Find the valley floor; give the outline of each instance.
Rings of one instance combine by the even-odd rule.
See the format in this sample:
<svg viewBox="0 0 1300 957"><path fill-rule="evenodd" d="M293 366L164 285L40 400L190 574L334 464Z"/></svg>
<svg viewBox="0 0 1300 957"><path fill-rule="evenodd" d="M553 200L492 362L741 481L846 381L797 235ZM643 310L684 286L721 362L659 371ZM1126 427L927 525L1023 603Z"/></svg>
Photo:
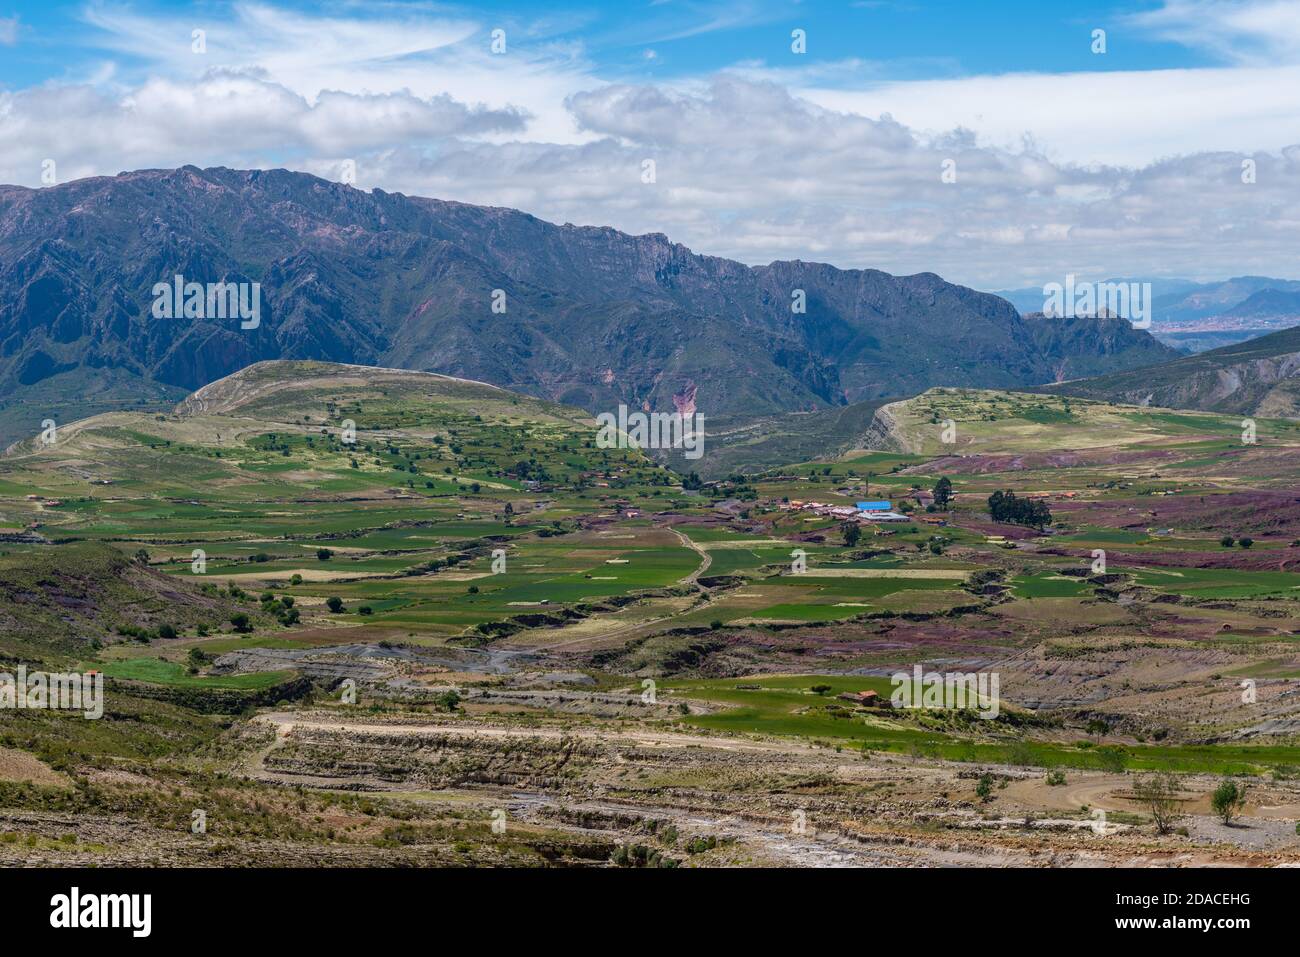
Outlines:
<svg viewBox="0 0 1300 957"><path fill-rule="evenodd" d="M19 446L0 460L0 667L98 674L106 685L102 720L54 710L0 710L0 864L426 866L1275 866L1300 864L1300 425L1261 419L1256 442L1243 444L1234 418L1011 393L939 390L885 408L870 449L711 482L680 478L636 451L598 449L582 413L455 379L303 363L293 375L216 385L170 414L114 413L67 426L57 446ZM914 673L997 678L991 697L916 709L881 706L897 691L920 691ZM1022 524L993 512L1000 490L1049 508L1046 520ZM1154 782L1166 785L1171 826L1161 834L1145 791ZM851 505L887 499L898 520L866 517ZM1229 785L1243 797L1221 814L1212 796ZM336 423L355 421L356 442L345 442ZM951 483L952 500L935 499L941 478Z"/></svg>

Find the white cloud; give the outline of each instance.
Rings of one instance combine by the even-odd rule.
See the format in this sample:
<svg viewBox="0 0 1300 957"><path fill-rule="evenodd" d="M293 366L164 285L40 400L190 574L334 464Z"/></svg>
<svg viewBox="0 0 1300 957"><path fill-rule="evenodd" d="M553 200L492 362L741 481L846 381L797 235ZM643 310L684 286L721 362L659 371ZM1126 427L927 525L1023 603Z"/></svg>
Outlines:
<svg viewBox="0 0 1300 957"><path fill-rule="evenodd" d="M1257 183L1241 182L1241 153L1209 152L1133 168L1060 164L1032 151L983 148L966 132L926 137L896 122L835 113L792 96L779 87L724 78L698 94L647 87L612 87L571 98L570 107L585 130L602 138L584 145L515 144L505 149L469 143L438 157L401 149L377 159L376 177L402 191L518 206L555 221L614 225L632 232L662 231L698 250L758 263L775 258L821 259L843 266L875 267L894 272L936 271L948 278L989 287L1028 285L1068 273L1102 276L1120 273L1203 276L1248 272L1294 273L1294 228L1300 220L1300 148L1257 156ZM657 161L657 183L640 183L640 163L647 157ZM957 164L957 183L941 182L941 163L951 157Z"/></svg>
<svg viewBox="0 0 1300 957"><path fill-rule="evenodd" d="M1124 17L1125 24L1148 30L1156 37L1209 51L1229 62L1257 64L1282 62L1294 64L1300 61L1300 10L1294 0L1166 0L1161 8Z"/></svg>
<svg viewBox="0 0 1300 957"><path fill-rule="evenodd" d="M226 21L209 21L207 57L191 54L189 15L147 19L115 8L97 8L89 15L114 59L97 66L97 81L0 92L0 181L37 184L43 158L55 158L61 179L137 168L180 165L289 166L336 179L343 158L356 160L359 186L522 209L550 220L665 233L697 250L753 262L796 257L902 273L930 271L986 289L1023 286L1062 276L1294 274L1296 226L1300 225L1300 147L1295 146L1300 65L1059 75L1019 75L871 85L878 64L850 61L777 74L751 62L723 74L656 85L609 84L596 76L581 47L540 25L506 22L510 54L490 54L487 22L413 12L397 23L310 16L243 4ZM1258 162L1257 183L1241 183L1241 163L1248 153ZM942 163L956 161L957 183L941 182ZM645 159L656 161L656 183L640 181Z"/></svg>
<svg viewBox="0 0 1300 957"><path fill-rule="evenodd" d="M0 18L0 44L7 45L14 45L17 41L19 25L19 21L17 17L11 18Z"/></svg>
<svg viewBox="0 0 1300 957"><path fill-rule="evenodd" d="M1112 47L1126 38L1177 43L1206 52L1226 65L1178 69L1112 70L1106 54L1092 57L1097 69L1064 73L1012 72L961 76L956 64L928 61L930 75L948 73L947 78L897 79L899 71L919 64L859 60L815 61L795 67L749 61L735 64L730 72L750 79L780 82L801 96L830 109L873 117L887 115L930 135L958 128L974 131L982 144L1015 150L1026 140L1060 161L1141 166L1172 156L1219 150L1278 150L1296 141L1300 110L1300 4L1294 0L1166 0L1158 9L1117 17L1110 31Z"/></svg>
<svg viewBox="0 0 1300 957"><path fill-rule="evenodd" d="M984 144L1013 149L1028 139L1050 155L1076 163L1103 163L1141 166L1165 157L1209 150L1277 150L1295 141L1300 122L1300 65L1263 68L1216 68L1050 74L1013 74L877 84L855 89L814 85L794 87L800 95L827 108L874 117L889 115L915 129L933 133L960 128L972 130Z"/></svg>
<svg viewBox="0 0 1300 957"><path fill-rule="evenodd" d="M197 78L215 67L257 71L311 102L328 90L362 94L411 94L425 99L443 95L496 110L512 109L528 117L527 136L554 142L579 141L562 103L569 94L598 85L576 44L552 39L543 26L492 22L413 13L384 18L315 16L254 3L237 3L229 19L186 13L149 18L118 7L94 7L86 14L102 47L143 63L134 81L157 75ZM507 54L494 56L490 49L490 32L498 26L506 30ZM191 52L191 30L205 29L207 54ZM551 23L548 29L557 31L571 24L567 20Z"/></svg>
<svg viewBox="0 0 1300 957"><path fill-rule="evenodd" d="M423 100L408 93L384 94L323 93L312 103L273 81L243 73L216 70L193 81L153 79L119 97L88 86L38 87L14 93L0 92L0 180L23 183L35 183L42 159L54 158L64 179L143 166L173 166L186 164L261 165L265 157L290 155L352 157L399 142L522 129L525 120L515 111L471 108L444 95Z"/></svg>

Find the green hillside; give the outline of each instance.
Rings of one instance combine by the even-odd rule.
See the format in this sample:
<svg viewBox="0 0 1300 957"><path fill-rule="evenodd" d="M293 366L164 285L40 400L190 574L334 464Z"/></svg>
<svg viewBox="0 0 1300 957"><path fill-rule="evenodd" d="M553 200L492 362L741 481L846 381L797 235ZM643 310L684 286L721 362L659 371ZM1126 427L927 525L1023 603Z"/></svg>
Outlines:
<svg viewBox="0 0 1300 957"><path fill-rule="evenodd" d="M1043 387L1044 391L1140 405L1207 410L1231 414L1291 417L1300 416L1300 326L1156 365Z"/></svg>

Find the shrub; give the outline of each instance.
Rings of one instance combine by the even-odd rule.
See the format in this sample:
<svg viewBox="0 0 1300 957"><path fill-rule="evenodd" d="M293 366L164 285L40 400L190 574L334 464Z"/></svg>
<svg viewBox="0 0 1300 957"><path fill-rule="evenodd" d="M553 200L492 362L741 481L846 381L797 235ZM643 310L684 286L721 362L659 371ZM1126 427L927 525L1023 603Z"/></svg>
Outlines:
<svg viewBox="0 0 1300 957"><path fill-rule="evenodd" d="M1242 812L1245 806L1246 786L1235 782L1230 779L1224 779L1214 791L1211 798L1211 804L1213 809L1221 818L1224 824L1230 824L1233 818Z"/></svg>
<svg viewBox="0 0 1300 957"><path fill-rule="evenodd" d="M1167 774L1152 774L1140 778L1133 787L1133 793L1138 802L1146 806L1160 834L1168 834L1172 829L1173 823L1178 817L1179 802L1177 797L1178 789L1174 778Z"/></svg>
<svg viewBox="0 0 1300 957"><path fill-rule="evenodd" d="M1125 770L1128 758L1127 753L1121 748L1114 746L1105 746L1097 749L1096 753L1103 770L1112 773L1119 773Z"/></svg>

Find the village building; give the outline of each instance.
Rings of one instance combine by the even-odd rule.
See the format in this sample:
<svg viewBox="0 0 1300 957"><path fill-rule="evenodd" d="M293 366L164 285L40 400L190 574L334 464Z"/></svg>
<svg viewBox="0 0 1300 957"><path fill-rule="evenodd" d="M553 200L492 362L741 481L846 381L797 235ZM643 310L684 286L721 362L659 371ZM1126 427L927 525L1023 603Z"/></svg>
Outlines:
<svg viewBox="0 0 1300 957"><path fill-rule="evenodd" d="M865 707L882 707L889 706L889 699L883 697L877 692L873 690L866 690L855 692L847 692L837 695L837 699L848 701Z"/></svg>

